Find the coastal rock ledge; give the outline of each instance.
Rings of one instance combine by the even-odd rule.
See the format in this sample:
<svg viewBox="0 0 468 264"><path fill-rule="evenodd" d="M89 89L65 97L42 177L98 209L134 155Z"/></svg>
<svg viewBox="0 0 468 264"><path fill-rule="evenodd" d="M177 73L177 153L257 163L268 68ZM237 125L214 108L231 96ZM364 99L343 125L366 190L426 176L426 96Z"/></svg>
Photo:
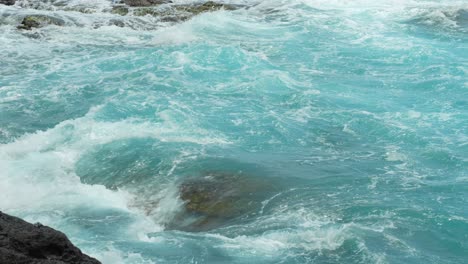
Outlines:
<svg viewBox="0 0 468 264"><path fill-rule="evenodd" d="M39 224L31 224L19 218L8 215L0 211L0 263L5 264L63 264L67 263L78 264L97 264L101 262L84 254L76 247L72 244L65 234L46 226Z"/></svg>

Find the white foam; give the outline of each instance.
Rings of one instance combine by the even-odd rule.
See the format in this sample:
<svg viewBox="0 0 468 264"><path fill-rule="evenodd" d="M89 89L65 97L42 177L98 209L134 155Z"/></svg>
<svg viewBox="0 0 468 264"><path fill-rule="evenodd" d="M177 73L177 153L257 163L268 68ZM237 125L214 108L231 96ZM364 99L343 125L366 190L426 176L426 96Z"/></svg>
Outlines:
<svg viewBox="0 0 468 264"><path fill-rule="evenodd" d="M385 262L385 255L370 251L355 233L364 230L368 230L374 232L381 232L392 225L382 226L378 226L382 223L376 223L375 226L363 226L351 223L335 224L336 219L326 216L319 216L314 214L310 209L288 210L284 206L283 209L274 214L264 218L259 218L251 227L260 226L265 227L269 226L273 227L288 226L281 228L273 228L260 234L252 235L242 235L233 237L229 237L218 234L207 234L206 236L220 241L216 247L225 251L229 255L238 257L240 253L245 258L261 256L268 259L276 259L280 257L290 256L294 256L295 252L315 252L318 254L329 254L329 251L337 250L344 245L346 240L356 240L364 257L373 263L380 263Z"/></svg>
<svg viewBox="0 0 468 264"><path fill-rule="evenodd" d="M145 213L152 221L157 223L163 227L171 222L174 218L174 216L182 210L184 202L179 198L179 192L177 187L173 183L162 187L162 190L153 195L153 197L144 197L143 200L152 202L143 210L147 211ZM140 231L139 239L143 241L153 241L155 238L149 238L146 234L158 231L162 231L162 227L160 230L148 230L148 228L143 228L139 225L134 229ZM150 229L155 228L150 223L149 227Z"/></svg>

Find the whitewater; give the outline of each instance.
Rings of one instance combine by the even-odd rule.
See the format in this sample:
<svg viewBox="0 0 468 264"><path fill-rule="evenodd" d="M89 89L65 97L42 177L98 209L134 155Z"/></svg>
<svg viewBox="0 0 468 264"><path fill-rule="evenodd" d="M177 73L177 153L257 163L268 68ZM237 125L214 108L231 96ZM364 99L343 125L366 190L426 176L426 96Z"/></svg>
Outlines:
<svg viewBox="0 0 468 264"><path fill-rule="evenodd" d="M0 210L32 222L39 222L62 231L84 252L106 263L468 263L468 0L235 0L222 2L236 6L236 10L222 9L201 13L181 22L163 21L153 16L119 15L108 11L115 4L110 0L19 0L13 6L0 5ZM241 202L251 207L197 229L190 224L180 186L189 179L217 177L237 179L222 191L228 193L230 188L247 188ZM64 23L27 30L17 28L26 15L46 15L59 19ZM174 0L170 5L197 3L190 0Z"/></svg>

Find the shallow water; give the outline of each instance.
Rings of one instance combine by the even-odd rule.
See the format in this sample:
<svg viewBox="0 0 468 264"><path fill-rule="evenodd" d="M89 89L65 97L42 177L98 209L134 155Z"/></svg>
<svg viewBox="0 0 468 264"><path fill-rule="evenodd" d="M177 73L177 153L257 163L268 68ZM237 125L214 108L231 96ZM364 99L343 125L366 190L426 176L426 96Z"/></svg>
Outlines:
<svg viewBox="0 0 468 264"><path fill-rule="evenodd" d="M110 1L63 0L61 5L24 1L12 7L0 6L0 210L59 229L84 251L105 263L467 263L468 259L468 1L338 0L228 1L247 6L235 11L219 11L202 14L182 23L162 23L151 17L121 17L104 11L111 7ZM168 227L184 206L177 186L185 179L201 176L210 171L244 175L274 183L271 193L257 201L261 206L218 227L200 232L178 231ZM65 26L48 26L28 32L17 30L16 26L25 14L47 14L63 19ZM90 7L94 13L85 14L64 9L78 6ZM111 19L123 19L127 25L122 28L108 24Z"/></svg>

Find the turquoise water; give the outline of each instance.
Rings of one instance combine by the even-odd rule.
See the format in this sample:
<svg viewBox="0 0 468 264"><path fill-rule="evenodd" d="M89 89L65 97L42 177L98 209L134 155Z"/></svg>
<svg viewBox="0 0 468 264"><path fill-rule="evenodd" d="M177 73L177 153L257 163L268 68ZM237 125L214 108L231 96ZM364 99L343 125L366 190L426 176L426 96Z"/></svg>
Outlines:
<svg viewBox="0 0 468 264"><path fill-rule="evenodd" d="M97 12L91 14L43 8L36 9L0 6L0 210L59 229L84 251L105 263L468 263L468 1L385 1L355 0L229 1L249 7L238 10L206 13L180 24L158 23L149 17L124 19L131 27L106 26L106 22L119 16L102 11L110 6L110 1L64 1L70 6L81 4L92 7ZM216 228L200 232L186 232L168 228L183 207L177 186L183 179L201 176L207 171L237 173L270 182L276 187L257 200L262 206L252 213L240 216ZM29 13L54 15L65 20L66 26L49 26L26 33L15 29L21 17Z"/></svg>

